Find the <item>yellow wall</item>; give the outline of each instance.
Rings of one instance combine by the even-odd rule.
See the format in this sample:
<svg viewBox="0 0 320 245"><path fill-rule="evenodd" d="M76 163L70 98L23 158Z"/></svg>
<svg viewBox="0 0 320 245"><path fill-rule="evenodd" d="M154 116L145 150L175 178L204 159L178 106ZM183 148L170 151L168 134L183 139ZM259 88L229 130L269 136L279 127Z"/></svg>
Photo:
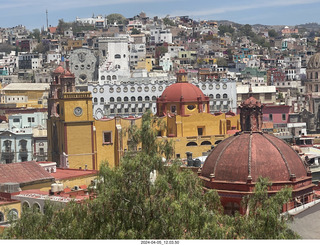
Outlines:
<svg viewBox="0 0 320 245"><path fill-rule="evenodd" d="M21 205L20 200L19 202L4 204L0 205L0 213L1 211L4 215L4 220L7 221L8 219L8 212L13 209L16 209L18 212L18 217L20 217L21 213Z"/></svg>
<svg viewBox="0 0 320 245"><path fill-rule="evenodd" d="M32 184L34 185L28 185L21 187L21 189L22 191L27 190L38 189L43 190L47 190L51 189L51 184L55 182L52 181L48 181L44 183Z"/></svg>
<svg viewBox="0 0 320 245"><path fill-rule="evenodd" d="M84 176L73 178L63 180L59 180L58 182L63 184L63 187L66 188L70 188L70 189L74 187L75 186L79 186L84 185L88 186L92 183L90 182L96 178L96 175L91 175L89 176Z"/></svg>
<svg viewBox="0 0 320 245"><path fill-rule="evenodd" d="M67 126L67 149L66 149L68 157L69 163L69 167L73 169L79 169L80 167L84 169L86 164L88 169L94 169L93 164L92 165L94 151L93 146L92 131L90 122L85 122L83 123L68 123Z"/></svg>
<svg viewBox="0 0 320 245"><path fill-rule="evenodd" d="M13 91L7 90L9 91L5 91L5 96L25 96L29 99L25 102L18 103L20 102L18 101L12 101L12 103L16 103L17 105L17 107L27 107L38 108L42 108L46 106L46 101L42 101L42 104L38 104L38 101L43 98L44 95L48 95L48 92L44 91L29 91L31 90L25 91Z"/></svg>

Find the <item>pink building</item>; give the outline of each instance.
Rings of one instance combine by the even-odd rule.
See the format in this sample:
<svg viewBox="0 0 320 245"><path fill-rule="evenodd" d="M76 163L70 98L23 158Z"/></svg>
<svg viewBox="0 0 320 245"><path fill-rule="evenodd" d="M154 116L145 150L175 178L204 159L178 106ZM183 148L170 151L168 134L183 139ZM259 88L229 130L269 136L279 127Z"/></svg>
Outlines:
<svg viewBox="0 0 320 245"><path fill-rule="evenodd" d="M285 124L289 123L289 116L290 108L292 107L285 105L264 105L263 110L262 108L263 114L263 122L273 122L274 125L279 124Z"/></svg>

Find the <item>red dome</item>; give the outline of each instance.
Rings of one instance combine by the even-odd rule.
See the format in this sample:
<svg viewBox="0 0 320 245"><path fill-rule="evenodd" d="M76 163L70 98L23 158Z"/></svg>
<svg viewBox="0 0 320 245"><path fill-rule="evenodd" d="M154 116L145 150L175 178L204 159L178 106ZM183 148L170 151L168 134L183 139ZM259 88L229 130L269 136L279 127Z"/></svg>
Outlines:
<svg viewBox="0 0 320 245"><path fill-rule="evenodd" d="M187 72L183 69L181 69L177 72L180 73L185 73Z"/></svg>
<svg viewBox="0 0 320 245"><path fill-rule="evenodd" d="M64 73L64 76L68 77L66 76L70 77L74 77L74 75L68 70L67 69Z"/></svg>
<svg viewBox="0 0 320 245"><path fill-rule="evenodd" d="M307 178L307 170L302 160L292 147L280 139L272 135L256 132L251 133L242 133L230 137L220 143L215 147L207 158L202 169L201 175L208 178L214 175L214 181L221 181L231 183L239 182L246 183L248 179L252 178L252 182L256 182L259 176L268 178L270 182L289 182L294 175L297 180Z"/></svg>
<svg viewBox="0 0 320 245"><path fill-rule="evenodd" d="M54 74L55 73L63 74L65 70L64 69L62 65L61 64L54 70Z"/></svg>
<svg viewBox="0 0 320 245"><path fill-rule="evenodd" d="M198 101L198 97L204 100L207 98L200 89L196 86L192 84L188 83L174 83L165 89L161 96L160 95L160 100L164 100L168 102L180 102L183 97L183 101L190 102L194 102Z"/></svg>

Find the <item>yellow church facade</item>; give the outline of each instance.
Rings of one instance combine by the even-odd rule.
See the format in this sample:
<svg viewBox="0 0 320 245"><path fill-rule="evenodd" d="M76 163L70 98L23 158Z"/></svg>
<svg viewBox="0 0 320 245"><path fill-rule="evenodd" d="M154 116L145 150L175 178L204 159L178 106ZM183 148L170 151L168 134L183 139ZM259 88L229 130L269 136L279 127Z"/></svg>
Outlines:
<svg viewBox="0 0 320 245"><path fill-rule="evenodd" d="M80 169L98 170L102 162L107 162L112 167L119 165L124 154L129 150L128 146L129 142L128 136L125 132L132 125L141 125L142 118L103 118L99 120L94 120L92 109L92 98L90 92L75 92L74 75L60 65L53 73L53 81L50 89L48 111L48 160L57 162L58 166L73 169ZM157 102L158 108L157 116L166 123L167 127L158 133L159 141L165 138L173 141L175 157L186 158L186 152L192 152L194 157L201 156L219 141L229 136L228 130L240 130L239 116L232 113L213 115L208 112L208 100L197 87L185 82L181 82L181 92L186 94L181 95L176 91L177 87L172 85L167 88ZM174 97L170 98L170 94L179 95L179 102ZM190 91L195 89L196 88L196 95L190 95ZM200 100L198 94L203 97Z"/></svg>

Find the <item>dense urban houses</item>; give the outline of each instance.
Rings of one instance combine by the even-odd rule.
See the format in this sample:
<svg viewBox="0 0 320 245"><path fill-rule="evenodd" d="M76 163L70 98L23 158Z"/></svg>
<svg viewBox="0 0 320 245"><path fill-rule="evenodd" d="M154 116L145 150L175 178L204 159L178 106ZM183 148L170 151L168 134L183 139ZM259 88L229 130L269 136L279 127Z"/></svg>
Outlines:
<svg viewBox="0 0 320 245"><path fill-rule="evenodd" d="M118 167L128 151L141 151L142 145L138 145L133 149L133 140L128 132L130 127L141 127L143 114L150 112L167 126L155 128L158 142L173 142L173 159L162 159L168 163L178 159L183 168L197 173L207 189L217 189L226 214L245 213L245 207L241 204L244 196L252 194L259 176L268 177L272 185L267 191L270 196L276 193L284 186L292 187L292 200L283 207L283 211L298 212L303 204L317 202L318 183L320 179L320 57L319 49L320 25L311 23L295 26L241 24L225 20L198 20L185 16L150 17L142 12L128 19L120 14L101 13L87 18L77 17L73 22L65 22L62 17L58 23L30 31L23 25L0 29L0 171L6 171L11 178L6 179L0 173L0 224L7 223L8 217L3 210L8 207L13 215L20 217L23 205L44 212L44 199L68 204L73 196L80 202L88 197L88 187L94 179L103 163L107 162L111 168ZM30 171L37 173L26 180L22 180L21 174Z"/></svg>

